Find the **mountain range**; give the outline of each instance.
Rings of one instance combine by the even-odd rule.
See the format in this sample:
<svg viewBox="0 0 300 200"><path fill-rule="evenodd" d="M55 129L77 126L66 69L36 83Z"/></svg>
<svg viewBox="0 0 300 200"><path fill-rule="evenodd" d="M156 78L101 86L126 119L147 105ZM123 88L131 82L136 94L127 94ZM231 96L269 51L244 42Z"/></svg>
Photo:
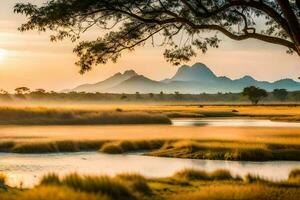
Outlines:
<svg viewBox="0 0 300 200"><path fill-rule="evenodd" d="M192 66L185 65L179 68L176 74L171 78L160 81L152 80L142 75L137 74L134 70L129 70L122 73L118 73L107 79L94 84L85 84L69 90L65 90L62 92L69 92L73 91L78 92L88 92L92 93L96 92L115 93L134 93L138 92L143 93L158 93L162 91L165 93L172 93L177 92L195 94L203 93L232 92L241 92L246 86L254 86L262 88L268 91L271 91L278 88L283 88L292 91L300 90L300 83L295 81L292 79L283 79L273 82L259 81L250 76L245 76L238 79L231 79L225 76L218 76L205 65L201 63L197 63Z"/></svg>

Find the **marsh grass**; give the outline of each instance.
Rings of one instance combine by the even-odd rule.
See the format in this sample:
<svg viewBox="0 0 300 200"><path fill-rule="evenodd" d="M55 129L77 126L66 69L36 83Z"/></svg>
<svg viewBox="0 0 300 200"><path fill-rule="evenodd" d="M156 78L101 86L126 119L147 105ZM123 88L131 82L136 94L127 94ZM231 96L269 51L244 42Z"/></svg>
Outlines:
<svg viewBox="0 0 300 200"><path fill-rule="evenodd" d="M28 153L32 154L39 153L51 153L70 152L91 151L97 151L100 147L108 141L73 141L70 140L66 141L36 142L29 143L31 142L23 143L13 143L13 145L2 145L8 147L7 149L3 148L4 153L5 152L22 153ZM0 145L0 150L1 148L1 143Z"/></svg>
<svg viewBox="0 0 300 200"><path fill-rule="evenodd" d="M147 112L136 112L128 111L129 112L112 111L82 110L76 109L42 108L38 107L34 108L18 107L0 107L0 124L5 125L80 125L113 124L171 124L170 120L167 116L160 114L150 114Z"/></svg>
<svg viewBox="0 0 300 200"><path fill-rule="evenodd" d="M295 169L291 171L289 175L289 179L287 179L291 182L295 182L300 184L300 169Z"/></svg>
<svg viewBox="0 0 300 200"><path fill-rule="evenodd" d="M41 184L46 185L63 186L71 188L76 191L84 192L94 194L100 194L106 196L111 197L111 199L120 200L135 200L136 198L130 189L130 188L117 179L111 178L107 176L82 176L76 173L74 173L66 176L61 179L59 179L57 175L52 174L46 176L41 179Z"/></svg>
<svg viewBox="0 0 300 200"><path fill-rule="evenodd" d="M114 177L102 176L86 176L73 173L60 178L57 174L50 174L46 175L42 178L41 183L34 188L21 191L10 187L8 191L0 192L0 199L3 200L100 200L178 200L186 199L191 200L285 200L298 200L300 195L300 183L294 182L293 179L299 177L299 168L290 172L289 180L277 182L251 175L247 175L244 179L237 177L233 177L227 170L217 170L213 172L209 172L193 169L186 169L176 173L172 177L158 178L146 178L138 174L119 174Z"/></svg>
<svg viewBox="0 0 300 200"><path fill-rule="evenodd" d="M124 140L126 141L116 141L105 143L99 150L100 152L112 154L118 154L130 152L145 151L153 150L161 148L164 145L165 141L163 140L142 140L130 141Z"/></svg>
<svg viewBox="0 0 300 200"><path fill-rule="evenodd" d="M257 143L251 142L212 140L122 140L118 141L114 140L95 140L79 141L67 140L65 141L33 142L4 142L0 143L0 152L27 153L33 154L38 153L56 153L69 152L92 151L97 151L110 154L120 154L134 152L142 152L146 155L153 156L183 158L199 159L222 160L251 161L289 160L294 161L300 161L300 145L294 144Z"/></svg>
<svg viewBox="0 0 300 200"><path fill-rule="evenodd" d="M239 177L233 177L229 171L228 170L224 170L222 169L214 171L210 173L207 172L202 170L190 169L185 169L183 170L178 172L172 177L177 178L184 179L192 181L199 180L209 181L214 180L219 180L217 181L224 180L230 181L237 180L241 180L241 178Z"/></svg>
<svg viewBox="0 0 300 200"><path fill-rule="evenodd" d="M147 155L154 156L169 157L186 158L199 159L222 160L256 161L283 160L300 160L300 150L299 145L292 145L287 144L283 145L278 144L252 143L243 142L235 141L202 141L190 140L184 141L178 141L166 143L163 147L154 151L147 153Z"/></svg>
<svg viewBox="0 0 300 200"><path fill-rule="evenodd" d="M78 191L75 190L71 188L63 186L39 186L39 187L14 194L9 193L3 194L0 193L0 199L3 200L112 200L111 198L107 197L104 195L97 195L95 194Z"/></svg>
<svg viewBox="0 0 300 200"><path fill-rule="evenodd" d="M147 196L152 194L152 191L147 182L148 180L144 177L139 174L132 174L124 173L122 174L118 174L116 177L116 178L121 180L127 184L132 190L144 195L148 195Z"/></svg>
<svg viewBox="0 0 300 200"><path fill-rule="evenodd" d="M300 192L299 188L290 188L270 187L266 185L261 184L239 185L234 184L230 185L226 184L220 185L203 186L200 190L193 192L189 192L177 195L173 195L167 199L174 200L180 200L184 199L193 200L298 200L299 198Z"/></svg>

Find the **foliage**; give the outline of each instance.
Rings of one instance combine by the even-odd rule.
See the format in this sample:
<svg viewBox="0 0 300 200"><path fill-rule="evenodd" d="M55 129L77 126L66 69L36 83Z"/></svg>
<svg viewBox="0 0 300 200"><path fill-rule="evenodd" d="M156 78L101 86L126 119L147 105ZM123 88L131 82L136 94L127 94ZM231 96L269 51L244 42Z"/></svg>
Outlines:
<svg viewBox="0 0 300 200"><path fill-rule="evenodd" d="M91 70L93 65L106 63L110 60L116 62L124 50L132 51L138 46L143 46L148 41L152 40L152 45L163 45L166 49L164 53L166 60L176 65L189 61L191 57L196 56L198 51L205 53L209 47L218 49L220 41L219 33L238 41L250 39L255 39L270 43L281 45L288 48L290 53L294 51L300 54L299 46L300 42L299 5L292 1L280 0L276 1L270 0L253 1L235 0L212 0L206 1L180 0L104 0L100 1L90 0L53 0L39 6L28 3L20 3L15 6L14 11L28 16L28 21L19 28L20 31L36 30L41 31L49 30L57 34L51 36L51 41L58 41L67 38L74 42L80 39L80 36L88 30L94 28L98 28L106 33L93 41L82 41L73 51L80 57L77 63L81 68L81 73ZM261 20L265 22L264 26L259 25ZM156 35L160 35L161 39L157 39ZM156 44L155 40L159 40L159 44Z"/></svg>
<svg viewBox="0 0 300 200"><path fill-rule="evenodd" d="M274 91L273 89L273 94L275 97L277 99L281 101L285 101L287 99L288 95L288 93L286 89L275 89Z"/></svg>
<svg viewBox="0 0 300 200"><path fill-rule="evenodd" d="M268 96L267 92L263 89L258 88L254 86L252 86L244 88L243 92L243 96L247 96L249 99L253 104L258 104L259 101L263 98L264 98Z"/></svg>

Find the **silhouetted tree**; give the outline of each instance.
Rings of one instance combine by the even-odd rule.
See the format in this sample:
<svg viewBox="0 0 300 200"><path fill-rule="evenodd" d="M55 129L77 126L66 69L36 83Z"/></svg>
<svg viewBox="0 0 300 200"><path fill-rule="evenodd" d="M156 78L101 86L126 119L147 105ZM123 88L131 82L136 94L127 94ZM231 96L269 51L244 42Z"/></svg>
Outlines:
<svg viewBox="0 0 300 200"><path fill-rule="evenodd" d="M19 87L15 89L16 94L22 95L26 93L29 93L30 91L31 90L27 87Z"/></svg>
<svg viewBox="0 0 300 200"><path fill-rule="evenodd" d="M288 93L286 89L275 89L274 91L273 89L273 94L275 98L281 101L285 101L287 99Z"/></svg>
<svg viewBox="0 0 300 200"><path fill-rule="evenodd" d="M267 92L266 91L266 90L258 88L254 86L252 86L244 88L243 92L242 93L243 96L247 96L250 101L254 104L256 105L261 99L268 96Z"/></svg>
<svg viewBox="0 0 300 200"><path fill-rule="evenodd" d="M280 45L286 47L290 53L294 51L300 55L300 27L299 23L300 15L299 0L100 0L51 0L40 6L27 3L20 3L15 5L14 11L28 16L28 21L19 28L20 31L36 30L42 31L50 30L57 33L51 36L52 42L69 38L74 42L79 39L82 34L88 30L96 27L108 32L95 40L81 42L73 51L80 57L77 63L81 68L81 73L88 71L93 65L106 63L110 60L116 61L125 50L132 51L135 47L144 45L150 39L155 46L154 35L161 34L163 44L166 48L164 55L166 60L176 65L189 61L191 57L196 56L199 50L205 53L209 47L218 48L220 41L219 32L234 40L241 41L249 39L255 39L265 42ZM175 39L178 35L182 35L185 42L180 42ZM264 19L265 24L260 23ZM202 34L209 32L213 34Z"/></svg>
<svg viewBox="0 0 300 200"><path fill-rule="evenodd" d="M149 93L149 96L151 99L154 98L154 94L153 93Z"/></svg>
<svg viewBox="0 0 300 200"><path fill-rule="evenodd" d="M141 96L139 92L136 92L136 99L141 99Z"/></svg>
<svg viewBox="0 0 300 200"><path fill-rule="evenodd" d="M0 89L0 95L5 95L10 94L8 92L2 89Z"/></svg>

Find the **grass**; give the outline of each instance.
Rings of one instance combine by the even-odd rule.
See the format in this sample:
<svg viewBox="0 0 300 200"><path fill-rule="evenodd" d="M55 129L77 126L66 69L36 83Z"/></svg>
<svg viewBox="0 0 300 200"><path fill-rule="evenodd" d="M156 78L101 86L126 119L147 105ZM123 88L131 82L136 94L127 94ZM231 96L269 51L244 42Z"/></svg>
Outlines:
<svg viewBox="0 0 300 200"><path fill-rule="evenodd" d="M0 107L0 124L3 125L85 125L108 124L170 124L171 122L169 118L164 115L160 114L150 114L146 112L120 112L120 110L112 111L83 110L77 109L61 109L57 108L27 107Z"/></svg>
<svg viewBox="0 0 300 200"><path fill-rule="evenodd" d="M2 146L2 152L24 153L32 153L30 154L39 153L51 153L70 152L91 151L95 151L99 149L106 141L75 141L69 140L70 141L65 141L43 142L32 142L26 143L4 142L2 145L0 142L0 151ZM11 145L7 145L7 143L9 144Z"/></svg>
<svg viewBox="0 0 300 200"><path fill-rule="evenodd" d="M276 182L249 175L243 179L234 177L226 170L217 170L210 173L193 169L186 169L176 173L172 177L160 178L146 178L138 174L119 174L114 177L102 176L87 176L74 173L61 177L55 174L49 174L43 177L40 184L31 189L27 189L22 191L14 188L10 188L6 191L0 191L0 200L67 200L71 199L78 200L169 200L179 200L183 199L196 200L264 200L298 200L300 193L300 182L296 182L290 179L285 181ZM299 176L299 169L295 169L290 174L290 178L294 178ZM248 181L251 176L252 181Z"/></svg>
<svg viewBox="0 0 300 200"><path fill-rule="evenodd" d="M25 153L31 154L52 153L74 152L87 151L98 151L102 153L113 154L120 154L134 152L142 152L146 155L151 156L181 158L199 159L220 160L253 161L289 160L294 161L300 161L300 145L296 144L279 144L275 143L253 142L218 140L113 140L77 141L69 140L67 141L32 142L4 142L0 143L0 152Z"/></svg>
<svg viewBox="0 0 300 200"><path fill-rule="evenodd" d="M250 143L235 141L199 141L189 140L187 141L179 141L168 143L158 150L147 153L147 155L154 156L168 157L185 158L199 159L220 160L227 160L250 161L259 161L282 160L291 160L300 161L300 145L282 145L278 144L258 143Z"/></svg>
<svg viewBox="0 0 300 200"><path fill-rule="evenodd" d="M227 170L217 170L210 173L209 173L205 171L193 169L185 169L183 170L178 172L173 176L176 178L184 179L189 181L202 180L206 181L211 180L225 180L229 181L236 180L240 180L240 178L238 177L233 177L229 171Z"/></svg>

